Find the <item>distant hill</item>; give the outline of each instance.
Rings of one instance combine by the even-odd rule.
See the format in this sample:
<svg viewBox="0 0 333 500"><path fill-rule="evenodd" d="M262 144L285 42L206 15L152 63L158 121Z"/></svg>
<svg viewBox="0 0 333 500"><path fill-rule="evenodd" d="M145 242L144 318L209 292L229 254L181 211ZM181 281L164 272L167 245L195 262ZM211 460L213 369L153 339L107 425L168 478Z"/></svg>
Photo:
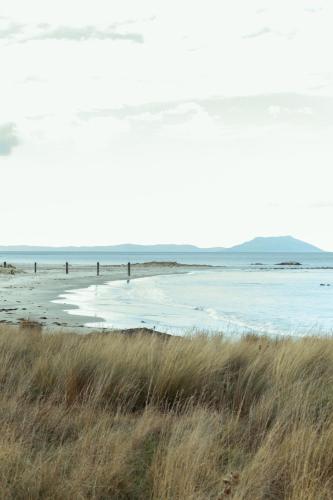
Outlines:
<svg viewBox="0 0 333 500"><path fill-rule="evenodd" d="M169 244L146 245L130 244L120 244L122 245L104 246L75 246L57 247L35 246L0 246L0 251L5 252L9 251L30 252L41 252L45 251L62 252L110 252L133 253L152 253L156 252L163 253L168 253L172 252L176 253L187 252L201 252L205 251L210 252L215 252L224 251L225 249L220 247L208 248L201 248L193 245Z"/></svg>
<svg viewBox="0 0 333 500"><path fill-rule="evenodd" d="M205 252L283 252L287 253L294 252L321 252L322 250L310 244L294 238L290 236L281 236L277 237L257 237L250 241L228 248L219 247L203 248L191 245L164 244L150 245L125 244L110 246L79 246L57 247L27 246L0 246L0 252L18 251L25 252L41 252L45 251L58 252L110 252L133 253L152 253L156 252L165 253L172 253L190 252L192 253Z"/></svg>
<svg viewBox="0 0 333 500"><path fill-rule="evenodd" d="M104 248L108 251L123 252L131 252L136 253L145 252L150 253L159 252L163 253L178 252L178 253L185 252L195 252L210 251L208 252L217 251L224 251L225 249L220 247L215 249L216 248L208 248L206 249L198 247L194 245L178 244L165 244L147 245L127 244L118 245L109 247L99 247Z"/></svg>
<svg viewBox="0 0 333 500"><path fill-rule="evenodd" d="M227 249L228 252L280 252L291 253L296 252L300 253L305 252L322 252L322 250L315 246L290 236L281 236L277 237L257 237L251 240Z"/></svg>

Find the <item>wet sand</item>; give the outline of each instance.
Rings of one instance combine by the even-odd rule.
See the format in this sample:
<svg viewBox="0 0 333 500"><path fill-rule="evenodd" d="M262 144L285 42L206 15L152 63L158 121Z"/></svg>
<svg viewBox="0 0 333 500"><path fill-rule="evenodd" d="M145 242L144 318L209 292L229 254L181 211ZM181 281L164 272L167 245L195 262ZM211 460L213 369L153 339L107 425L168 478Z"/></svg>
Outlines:
<svg viewBox="0 0 333 500"><path fill-rule="evenodd" d="M66 275L64 265L40 265L35 275L31 265L18 265L15 270L15 274L11 274L11 269L0 268L0 324L19 324L22 320L36 321L48 329L68 329L72 330L78 328L84 333L92 330L85 327L85 323L91 321L91 317L68 314L68 310L74 307L52 302L65 292L94 285L116 280L127 280L127 265L100 266L100 276L96 276L96 266L83 265L74 265L69 267L69 274ZM131 269L131 279L166 274L185 273L191 270L200 269L211 266L198 266L180 265L176 263L164 263L152 262L144 264L132 264ZM94 322L102 321L102 318L94 318Z"/></svg>

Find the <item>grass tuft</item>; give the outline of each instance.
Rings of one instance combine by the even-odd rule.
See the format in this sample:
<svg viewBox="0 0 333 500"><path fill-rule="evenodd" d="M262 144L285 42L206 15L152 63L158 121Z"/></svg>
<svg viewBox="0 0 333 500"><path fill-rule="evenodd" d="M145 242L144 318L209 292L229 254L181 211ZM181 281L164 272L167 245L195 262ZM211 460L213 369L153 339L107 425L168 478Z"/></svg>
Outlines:
<svg viewBox="0 0 333 500"><path fill-rule="evenodd" d="M115 333L108 335L47 334L29 324L18 327L0 326L0 499L46 498L59 499L208 499L333 499L333 339L319 338L273 340L250 335L233 343L220 336L194 335L188 338L170 338L146 334L129 336Z"/></svg>

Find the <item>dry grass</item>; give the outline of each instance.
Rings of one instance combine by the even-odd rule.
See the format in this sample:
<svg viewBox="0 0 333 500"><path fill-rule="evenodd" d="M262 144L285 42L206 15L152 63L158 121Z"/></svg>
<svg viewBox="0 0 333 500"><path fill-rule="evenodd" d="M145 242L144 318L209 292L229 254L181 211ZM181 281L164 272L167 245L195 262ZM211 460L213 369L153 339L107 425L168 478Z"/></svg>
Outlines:
<svg viewBox="0 0 333 500"><path fill-rule="evenodd" d="M83 336L64 334L44 335L40 330L0 327L0 425L0 499L222 499L333 499L333 340L311 338L299 341L273 341L249 337L234 343L198 335L189 339L112 335Z"/></svg>

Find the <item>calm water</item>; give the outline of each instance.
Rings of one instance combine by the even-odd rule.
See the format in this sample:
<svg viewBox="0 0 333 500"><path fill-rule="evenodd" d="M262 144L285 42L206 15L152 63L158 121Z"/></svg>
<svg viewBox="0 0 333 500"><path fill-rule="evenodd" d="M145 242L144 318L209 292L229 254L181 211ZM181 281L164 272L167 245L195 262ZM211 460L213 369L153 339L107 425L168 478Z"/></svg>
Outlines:
<svg viewBox="0 0 333 500"><path fill-rule="evenodd" d="M92 316L89 326L100 326L120 328L144 326L172 333L184 333L194 328L212 331L223 331L230 335L251 332L286 335L329 334L333 332L333 253L299 254L229 254L223 253L173 254L140 254L72 255L72 263L94 262L98 260L107 263L142 262L152 260L172 260L184 263L204 263L226 267L204 271L196 271L181 275L158 276L136 280L112 282L67 293L59 298L60 302L76 306L70 313ZM303 265L295 269L281 268L275 264L287 260L299 261ZM104 318L104 324L96 323L96 317Z"/></svg>
<svg viewBox="0 0 333 500"><path fill-rule="evenodd" d="M3 252L0 251L0 261L7 261L11 263L33 264L36 261L41 264L63 264L67 261L71 264L94 264L98 261L102 264L123 264L129 261L134 262L161 261L176 261L180 263L197 264L207 264L239 268L246 268L255 263L261 263L265 266L271 266L282 261L287 261L291 260L301 262L304 267L333 267L333 253L305 253L301 254L291 253L233 253L229 252L209 253L202 252L198 253L139 253L95 252Z"/></svg>

